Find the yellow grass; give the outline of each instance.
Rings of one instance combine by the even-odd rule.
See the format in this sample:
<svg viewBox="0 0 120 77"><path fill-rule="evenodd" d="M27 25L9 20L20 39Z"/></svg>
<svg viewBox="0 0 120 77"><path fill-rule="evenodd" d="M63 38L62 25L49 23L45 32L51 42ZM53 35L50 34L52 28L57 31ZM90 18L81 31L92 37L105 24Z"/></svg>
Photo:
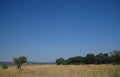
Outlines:
<svg viewBox="0 0 120 77"><path fill-rule="evenodd" d="M0 77L120 77L120 65L59 65L61 66L53 65L36 65L34 66L26 66L22 67L22 70L18 71L20 70L17 70L15 66L12 66L10 67L6 70L4 70L0 69Z"/></svg>

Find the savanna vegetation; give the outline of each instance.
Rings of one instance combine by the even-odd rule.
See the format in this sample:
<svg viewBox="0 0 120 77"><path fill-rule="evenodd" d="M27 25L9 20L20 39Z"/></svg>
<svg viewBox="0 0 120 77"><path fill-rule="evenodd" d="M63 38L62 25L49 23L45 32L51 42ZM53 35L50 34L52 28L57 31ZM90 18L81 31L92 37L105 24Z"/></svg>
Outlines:
<svg viewBox="0 0 120 77"><path fill-rule="evenodd" d="M8 68L8 66L7 65L3 65L2 68L4 70Z"/></svg>
<svg viewBox="0 0 120 77"><path fill-rule="evenodd" d="M111 54L105 53L101 53L96 55L92 54L88 54L84 57L81 56L71 57L66 60L64 58L60 58L56 59L56 63L57 65L27 65L23 66L25 65L23 64L27 62L27 58L25 56L21 56L16 58L13 58L13 60L16 65L16 66L9 66L9 69L7 65L3 65L1 69L0 70L0 77L120 77L120 52L119 50L115 50L110 53ZM17 68L15 67L17 66Z"/></svg>
<svg viewBox="0 0 120 77"><path fill-rule="evenodd" d="M109 53L110 54L106 53L100 53L96 55L92 54L88 54L84 57L80 56L71 57L66 60L64 58L60 58L56 59L56 64L58 65L62 64L63 65L68 65L72 64L76 65L83 64L120 64L120 50L115 50Z"/></svg>
<svg viewBox="0 0 120 77"><path fill-rule="evenodd" d="M0 70L0 77L120 77L120 65L116 65L106 64L108 65L104 64L106 65L102 64L104 65L58 65L60 66L56 65L38 65L24 66L24 64L21 70L16 69L16 67L15 66L11 66L6 70Z"/></svg>
<svg viewBox="0 0 120 77"><path fill-rule="evenodd" d="M21 69L22 65L27 62L27 58L25 56L21 56L17 58L15 58L13 59L15 64L16 64L18 69Z"/></svg>

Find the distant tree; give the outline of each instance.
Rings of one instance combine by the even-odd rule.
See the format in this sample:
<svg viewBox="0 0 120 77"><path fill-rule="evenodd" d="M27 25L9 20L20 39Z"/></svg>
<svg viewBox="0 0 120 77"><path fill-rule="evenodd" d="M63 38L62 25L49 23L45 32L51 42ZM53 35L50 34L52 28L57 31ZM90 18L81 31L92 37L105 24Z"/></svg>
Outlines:
<svg viewBox="0 0 120 77"><path fill-rule="evenodd" d="M56 60L56 64L58 65L62 65L60 64L64 65L66 61L65 62L64 58L59 58L57 59Z"/></svg>
<svg viewBox="0 0 120 77"><path fill-rule="evenodd" d="M104 64L108 64L110 62L110 58L108 54L109 53L105 53L104 55L103 53L103 62Z"/></svg>
<svg viewBox="0 0 120 77"><path fill-rule="evenodd" d="M112 63L119 64L120 64L120 50L113 50L111 53L111 55Z"/></svg>
<svg viewBox="0 0 120 77"><path fill-rule="evenodd" d="M84 62L83 57L79 56L75 56L77 57L72 57L68 59L68 64L72 64L77 65L85 63Z"/></svg>
<svg viewBox="0 0 120 77"><path fill-rule="evenodd" d="M96 60L98 64L106 64L110 63L110 58L108 54L109 53L102 54L104 53L101 53L96 55Z"/></svg>
<svg viewBox="0 0 120 77"><path fill-rule="evenodd" d="M21 56L17 58L15 58L13 59L15 64L16 64L18 69L21 69L22 65L27 62L27 58L25 56Z"/></svg>
<svg viewBox="0 0 120 77"><path fill-rule="evenodd" d="M85 63L88 64L95 64L96 62L96 58L94 54L87 54L85 59Z"/></svg>
<svg viewBox="0 0 120 77"><path fill-rule="evenodd" d="M3 65L2 68L4 70L8 68L8 66L7 65Z"/></svg>
<svg viewBox="0 0 120 77"><path fill-rule="evenodd" d="M110 54L106 53L100 53L96 55L92 54L88 54L84 57L80 56L71 57L66 60L65 60L62 58L60 58L56 60L56 64L60 65L61 64L65 64L63 65L68 64L72 64L76 65L83 64L120 64L120 50L113 50Z"/></svg>
<svg viewBox="0 0 120 77"><path fill-rule="evenodd" d="M103 58L103 53L99 53L101 54L97 54L96 57L97 64L103 64L104 56Z"/></svg>

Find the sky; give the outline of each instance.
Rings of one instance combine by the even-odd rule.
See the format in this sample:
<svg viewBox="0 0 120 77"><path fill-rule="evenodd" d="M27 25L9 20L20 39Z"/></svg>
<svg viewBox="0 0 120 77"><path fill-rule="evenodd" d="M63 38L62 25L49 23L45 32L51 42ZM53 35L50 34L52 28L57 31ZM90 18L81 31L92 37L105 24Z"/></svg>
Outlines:
<svg viewBox="0 0 120 77"><path fill-rule="evenodd" d="M13 61L13 57L26 56L28 59L28 61L39 62L53 62L58 58L62 57L66 59L70 57L77 56L86 56L86 54L91 53L97 54L100 53L108 53L113 50L116 49L120 49L120 1L118 0L0 0L0 61Z"/></svg>

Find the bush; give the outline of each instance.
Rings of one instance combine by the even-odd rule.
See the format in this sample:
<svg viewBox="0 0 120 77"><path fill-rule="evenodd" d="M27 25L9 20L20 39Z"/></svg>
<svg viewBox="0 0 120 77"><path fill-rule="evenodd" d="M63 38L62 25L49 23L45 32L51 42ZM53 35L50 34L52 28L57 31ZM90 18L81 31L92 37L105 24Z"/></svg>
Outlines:
<svg viewBox="0 0 120 77"><path fill-rule="evenodd" d="M8 68L8 66L7 65L3 65L2 68L4 70Z"/></svg>

